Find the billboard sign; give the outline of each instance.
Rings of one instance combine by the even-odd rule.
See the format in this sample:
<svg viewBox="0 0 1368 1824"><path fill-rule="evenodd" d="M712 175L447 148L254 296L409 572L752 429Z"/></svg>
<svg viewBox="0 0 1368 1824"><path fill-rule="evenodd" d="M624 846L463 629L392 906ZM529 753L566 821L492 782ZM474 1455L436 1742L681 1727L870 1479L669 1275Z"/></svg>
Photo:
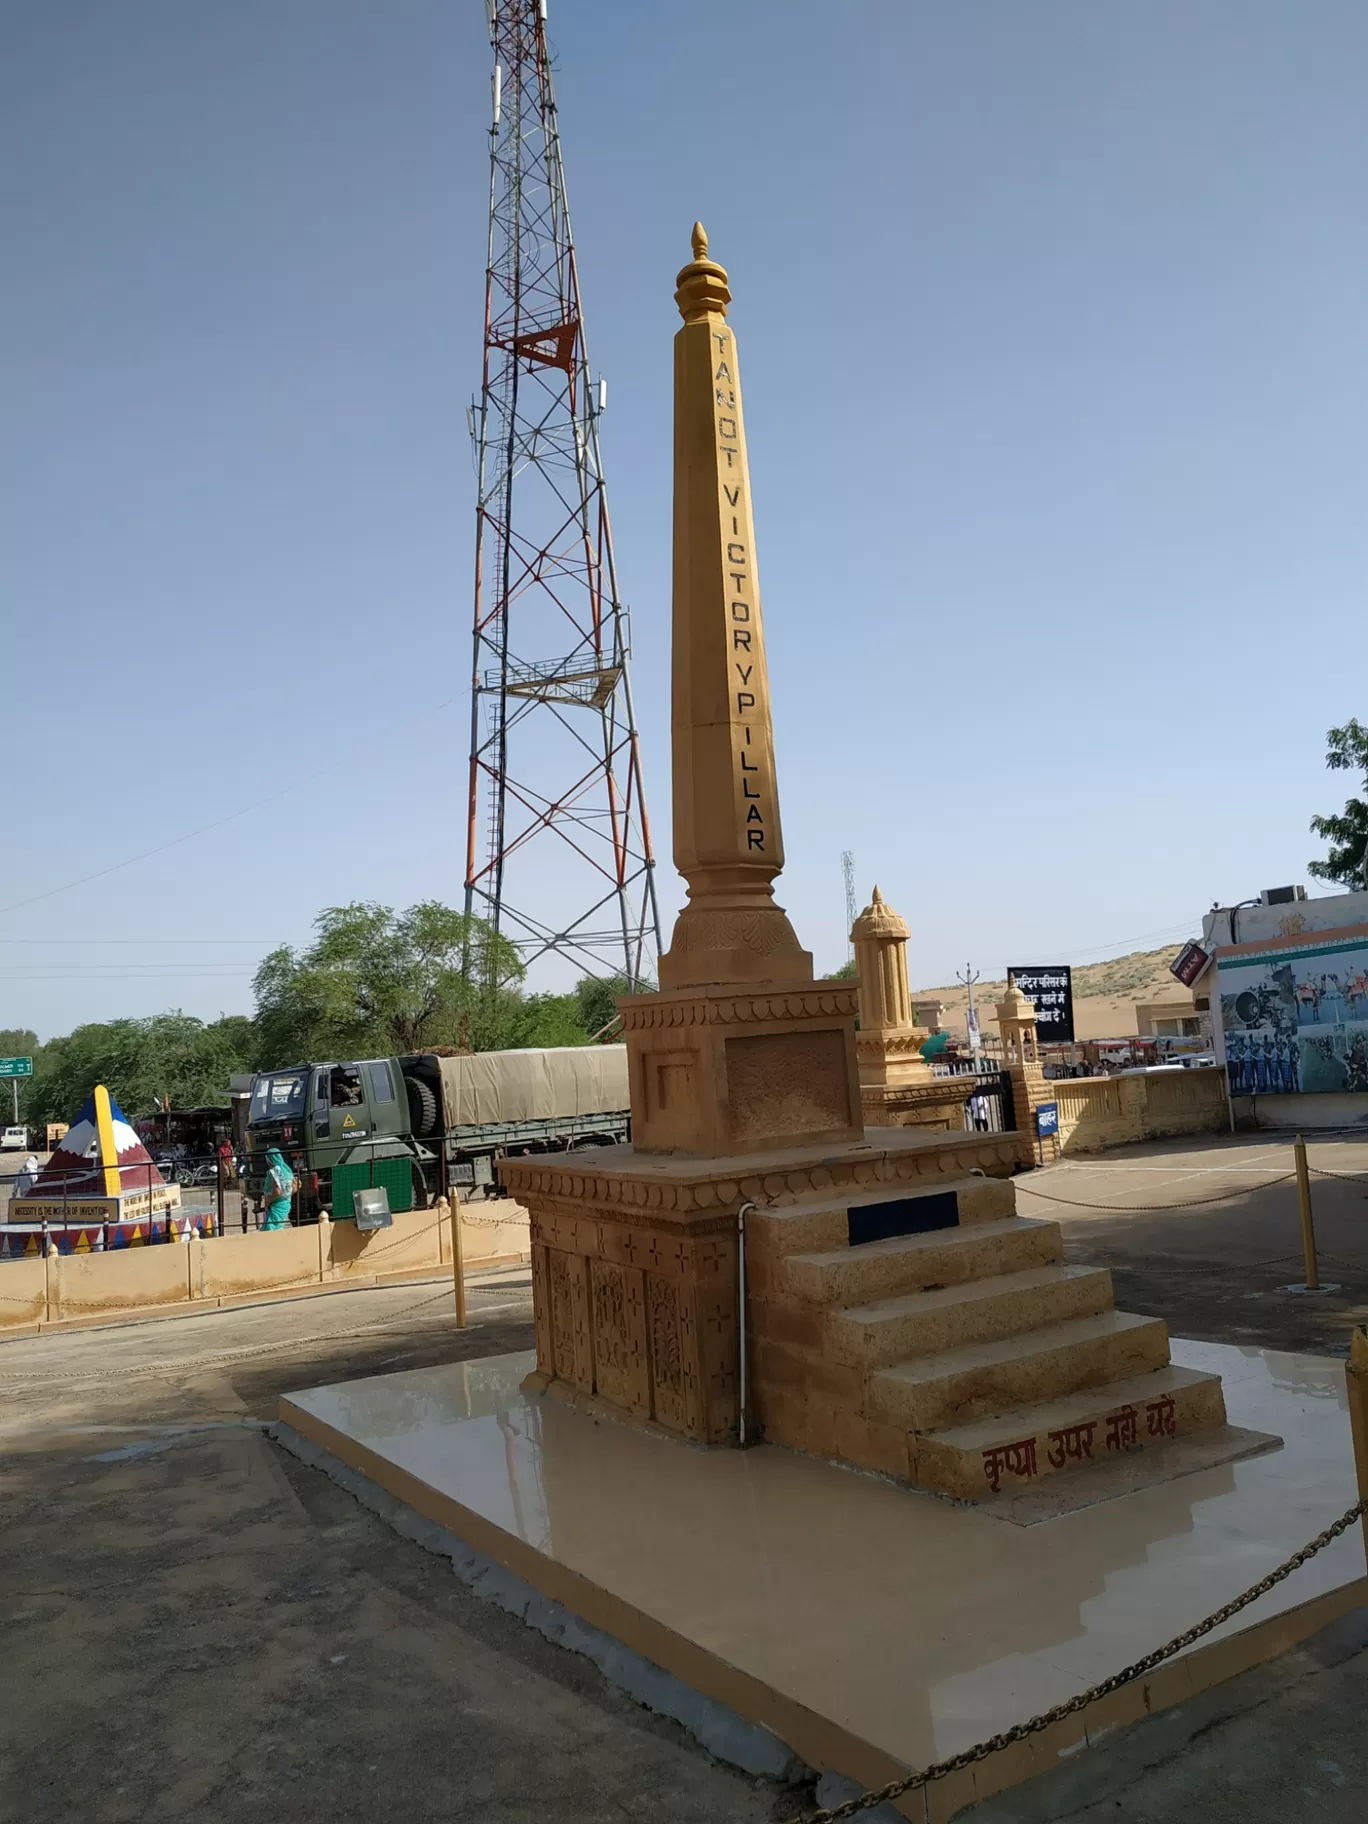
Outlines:
<svg viewBox="0 0 1368 1824"><path fill-rule="evenodd" d="M1185 944L1169 967L1171 974L1186 987L1192 987L1207 965L1210 959L1206 950L1193 939Z"/></svg>
<svg viewBox="0 0 1368 1824"><path fill-rule="evenodd" d="M1072 999L1071 970L1070 966L1022 967L1009 968L1010 977L1035 1008L1038 1041L1042 1043L1072 1042L1075 1036Z"/></svg>
<svg viewBox="0 0 1368 1824"><path fill-rule="evenodd" d="M1217 979L1229 1085L1232 1095L1252 1095L1368 1091L1368 936L1320 943L1309 933L1307 941L1286 943L1260 953L1217 957Z"/></svg>

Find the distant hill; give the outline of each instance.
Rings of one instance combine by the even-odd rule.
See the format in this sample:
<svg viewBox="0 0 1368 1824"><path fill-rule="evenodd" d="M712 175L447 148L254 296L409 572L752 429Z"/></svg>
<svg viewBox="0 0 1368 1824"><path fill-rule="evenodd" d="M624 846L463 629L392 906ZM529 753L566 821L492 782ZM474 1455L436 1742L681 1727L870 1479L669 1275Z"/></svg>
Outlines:
<svg viewBox="0 0 1368 1824"><path fill-rule="evenodd" d="M1073 970L1076 1029L1080 1038L1122 1037L1136 1033L1135 1003L1163 999L1188 1000L1188 994L1169 972L1169 965L1182 947L1175 944L1155 950L1135 952L1099 963L1077 966ZM913 998L938 998L946 1005L945 1024L951 1032L964 1033L967 998L965 989L956 984L914 989ZM1006 979L980 981L975 986L975 998L984 1032L995 1030L991 1006L1006 993Z"/></svg>

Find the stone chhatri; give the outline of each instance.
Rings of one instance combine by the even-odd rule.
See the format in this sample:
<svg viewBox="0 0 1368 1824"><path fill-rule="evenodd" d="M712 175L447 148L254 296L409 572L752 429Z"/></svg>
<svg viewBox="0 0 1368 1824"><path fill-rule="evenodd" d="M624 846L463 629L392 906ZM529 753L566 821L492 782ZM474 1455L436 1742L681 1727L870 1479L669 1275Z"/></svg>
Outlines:
<svg viewBox="0 0 1368 1824"><path fill-rule="evenodd" d="M928 1033L914 1023L905 953L910 930L905 920L885 902L876 884L870 903L856 920L851 930L859 987L859 1029L857 1049L861 1085L883 1087L930 1081L932 1072L919 1053Z"/></svg>

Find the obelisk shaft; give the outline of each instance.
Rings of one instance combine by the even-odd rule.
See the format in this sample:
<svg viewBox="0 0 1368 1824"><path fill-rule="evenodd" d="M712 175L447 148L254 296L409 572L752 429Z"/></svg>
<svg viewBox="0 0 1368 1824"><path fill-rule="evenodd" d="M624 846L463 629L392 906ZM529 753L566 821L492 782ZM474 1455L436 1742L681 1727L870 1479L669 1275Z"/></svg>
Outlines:
<svg viewBox="0 0 1368 1824"><path fill-rule="evenodd" d="M675 468L673 614L673 773L674 859L690 890L660 969L663 989L730 982L811 982L812 966L771 890L784 858L773 749L768 682L736 344L725 314L730 297L725 270L706 258L707 238L695 227L695 260L680 273L676 298L685 321L675 340Z"/></svg>

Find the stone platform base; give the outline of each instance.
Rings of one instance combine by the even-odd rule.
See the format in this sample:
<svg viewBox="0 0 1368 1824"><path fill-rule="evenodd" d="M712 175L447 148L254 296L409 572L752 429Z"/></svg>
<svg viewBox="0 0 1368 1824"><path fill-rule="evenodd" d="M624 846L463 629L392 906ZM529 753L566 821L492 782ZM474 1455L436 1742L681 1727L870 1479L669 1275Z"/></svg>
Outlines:
<svg viewBox="0 0 1368 1824"><path fill-rule="evenodd" d="M1078 1693L1156 1648L1250 1586L1351 1504L1357 1495L1340 1362L1175 1342L1175 1367L1223 1383L1233 1426L1286 1438L1282 1450L1190 1473L1043 1524L1025 1525L765 1444L753 1450L703 1450L521 1391L530 1355L469 1361L290 1394L281 1403L281 1420L382 1489L687 1686L775 1734L806 1765L871 1785L971 1746ZM1362 1532L1355 1528L1200 1646L1061 1723L916 1795L907 1815L942 1823L966 1805L1027 1778L1117 1726L1165 1708L1284 1650L1368 1598ZM1039 1499L1069 1471L1014 1499Z"/></svg>

